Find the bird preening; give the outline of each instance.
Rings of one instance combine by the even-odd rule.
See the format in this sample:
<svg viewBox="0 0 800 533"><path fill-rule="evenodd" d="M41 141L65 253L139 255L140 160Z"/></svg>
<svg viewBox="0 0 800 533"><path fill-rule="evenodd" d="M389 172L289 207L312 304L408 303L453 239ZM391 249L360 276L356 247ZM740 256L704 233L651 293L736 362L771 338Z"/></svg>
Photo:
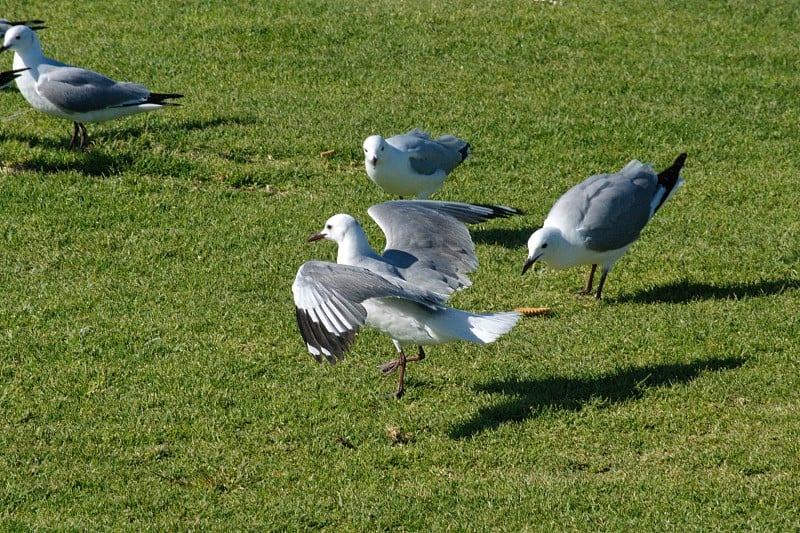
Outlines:
<svg viewBox="0 0 800 533"><path fill-rule="evenodd" d="M591 294L596 268L600 266L601 274L595 297L600 300L607 276L616 262L639 237L642 230L656 212L677 190L683 183L680 174L687 156L682 152L670 167L660 173L654 171L651 164L633 160L617 173L594 175L568 190L552 207L541 228L532 233L528 242L528 255L522 269L523 274L535 263L542 261L557 269L564 269L581 265L591 265L587 285L579 294Z"/></svg>

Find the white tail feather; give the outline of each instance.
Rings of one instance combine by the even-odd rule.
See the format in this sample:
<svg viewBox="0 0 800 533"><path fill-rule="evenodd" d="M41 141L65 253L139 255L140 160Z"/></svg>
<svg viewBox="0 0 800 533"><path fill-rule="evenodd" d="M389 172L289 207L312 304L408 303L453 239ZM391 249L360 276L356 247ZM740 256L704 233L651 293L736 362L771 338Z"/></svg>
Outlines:
<svg viewBox="0 0 800 533"><path fill-rule="evenodd" d="M486 315L473 315L467 319L470 326L470 331L479 339L484 343L490 343L509 331L515 326L521 315L519 312L503 312Z"/></svg>
<svg viewBox="0 0 800 533"><path fill-rule="evenodd" d="M482 344L486 344L494 341L499 337L512 329L522 314L515 312L504 312L489 314L477 314L447 307L445 311L437 313L427 325L429 331L438 342L446 342L454 340L462 340Z"/></svg>

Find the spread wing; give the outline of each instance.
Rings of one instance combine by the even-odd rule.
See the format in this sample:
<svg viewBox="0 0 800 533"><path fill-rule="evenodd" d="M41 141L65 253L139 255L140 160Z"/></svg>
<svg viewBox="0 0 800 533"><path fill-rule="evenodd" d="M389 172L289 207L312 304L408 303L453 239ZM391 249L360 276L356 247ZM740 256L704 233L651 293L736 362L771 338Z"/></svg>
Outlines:
<svg viewBox="0 0 800 533"><path fill-rule="evenodd" d="M373 206L367 211L386 234L386 246L382 257L397 268L404 279L413 284L443 295L448 295L456 290L470 286L471 282L466 274L476 269L478 265L473 243L468 230L462 222L445 213L428 208L422 202L401 200L386 202Z"/></svg>
<svg viewBox="0 0 800 533"><path fill-rule="evenodd" d="M442 295L448 295L455 291L470 286L471 282L467 275L479 267L471 235L464 223L477 223L493 218L510 216L519 212L507 207L426 200L397 200L374 205L367 211L386 234L386 246L382 256L399 270L403 278L414 284Z"/></svg>
<svg viewBox="0 0 800 533"><path fill-rule="evenodd" d="M298 327L310 353L321 363L323 356L332 364L341 359L352 344L360 328L365 324L367 312L362 303L370 298L400 298L413 301L434 309L443 301L435 295L409 286L401 281L394 282L364 268L319 261L311 261L303 264L298 271L292 287L294 298Z"/></svg>

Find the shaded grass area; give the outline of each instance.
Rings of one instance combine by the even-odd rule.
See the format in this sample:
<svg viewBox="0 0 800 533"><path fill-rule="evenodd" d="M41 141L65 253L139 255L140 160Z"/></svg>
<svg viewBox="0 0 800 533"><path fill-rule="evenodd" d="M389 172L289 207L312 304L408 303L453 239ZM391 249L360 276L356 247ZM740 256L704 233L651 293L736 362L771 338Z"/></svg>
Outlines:
<svg viewBox="0 0 800 533"><path fill-rule="evenodd" d="M520 381L515 378L507 380L497 380L476 386L476 391L510 398L491 408L479 410L471 421L453 429L452 435L456 438L469 437L482 431L494 429L505 422L521 422L543 411L554 410L578 410L594 402L609 405L641 398L648 388L671 386L692 381L703 372L738 368L746 361L741 358L707 360L691 364L669 364L623 369L604 376L585 378L550 377L545 379Z"/></svg>
<svg viewBox="0 0 800 533"><path fill-rule="evenodd" d="M800 9L789 3L513 2L494 0L478 4L409 2L131 3L111 2L39 6L28 1L5 6L4 16L46 18L49 27L40 36L46 54L163 91L185 93L181 107L89 127L91 146L86 152L67 151L70 123L27 111L19 93L0 93L0 287L0 519L4 529L403 530L618 530L796 530L800 472L798 270L796 198L798 70L795 37ZM306 259L335 259L333 246L304 242L332 213L349 212L361 220L376 249L382 247L382 233L366 216L368 206L388 198L365 177L360 144L371 133L390 135L416 126L469 139L474 150L435 198L518 206L527 215L471 227L481 264L470 289L453 296L454 306L481 312L544 304L553 314L524 320L496 344L432 346L425 361L409 366L406 397L398 403L381 398L394 386L373 368L394 354L388 338L364 330L345 362L319 366L307 355L294 323L290 286L297 269ZM534 269L520 277L527 238L562 192L589 174L617 170L633 157L664 166L683 150L689 152L683 186L611 272L602 304L574 297L589 270Z"/></svg>

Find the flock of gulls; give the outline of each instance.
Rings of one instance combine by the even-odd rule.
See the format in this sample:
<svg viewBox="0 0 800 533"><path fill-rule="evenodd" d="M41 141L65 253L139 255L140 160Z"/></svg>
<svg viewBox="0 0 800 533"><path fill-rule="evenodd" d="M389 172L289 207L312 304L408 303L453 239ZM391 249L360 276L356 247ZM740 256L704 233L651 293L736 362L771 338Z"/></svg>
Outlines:
<svg viewBox="0 0 800 533"><path fill-rule="evenodd" d="M488 344L513 329L522 314L518 311L479 314L448 307L450 295L471 285L468 274L479 267L468 225L523 214L519 210L503 206L429 200L443 185L447 176L470 155L470 143L449 134L435 139L417 128L404 134L385 138L373 134L363 142L366 172L371 180L391 195L401 198L370 206L368 213L386 235L386 246L380 254L372 248L359 222L349 214L334 214L308 241L330 240L338 244L337 262L309 261L300 266L292 286L298 327L310 353L320 362L341 360L354 342L359 329L367 325L390 336L399 357L377 367L385 375L399 372L395 398L403 397L406 363L425 359L424 347L458 340ZM558 270L590 264L588 283L580 294L591 294L597 266L602 271L594 298L600 299L605 281L614 264L639 237L646 224L683 183L680 174L687 156L682 152L667 169L657 174L651 164L632 160L618 172L594 175L571 188L556 201L541 226L531 234L522 273L541 260ZM0 88L14 82L23 96L34 109L74 123L70 147L83 148L88 140L84 123L99 122L162 108L183 95L175 93L153 93L141 84L115 81L95 72L45 57L35 30L45 29L41 20L11 21L0 19L2 50L14 51L13 69L0 73ZM417 353L407 357L405 348L416 345Z"/></svg>

